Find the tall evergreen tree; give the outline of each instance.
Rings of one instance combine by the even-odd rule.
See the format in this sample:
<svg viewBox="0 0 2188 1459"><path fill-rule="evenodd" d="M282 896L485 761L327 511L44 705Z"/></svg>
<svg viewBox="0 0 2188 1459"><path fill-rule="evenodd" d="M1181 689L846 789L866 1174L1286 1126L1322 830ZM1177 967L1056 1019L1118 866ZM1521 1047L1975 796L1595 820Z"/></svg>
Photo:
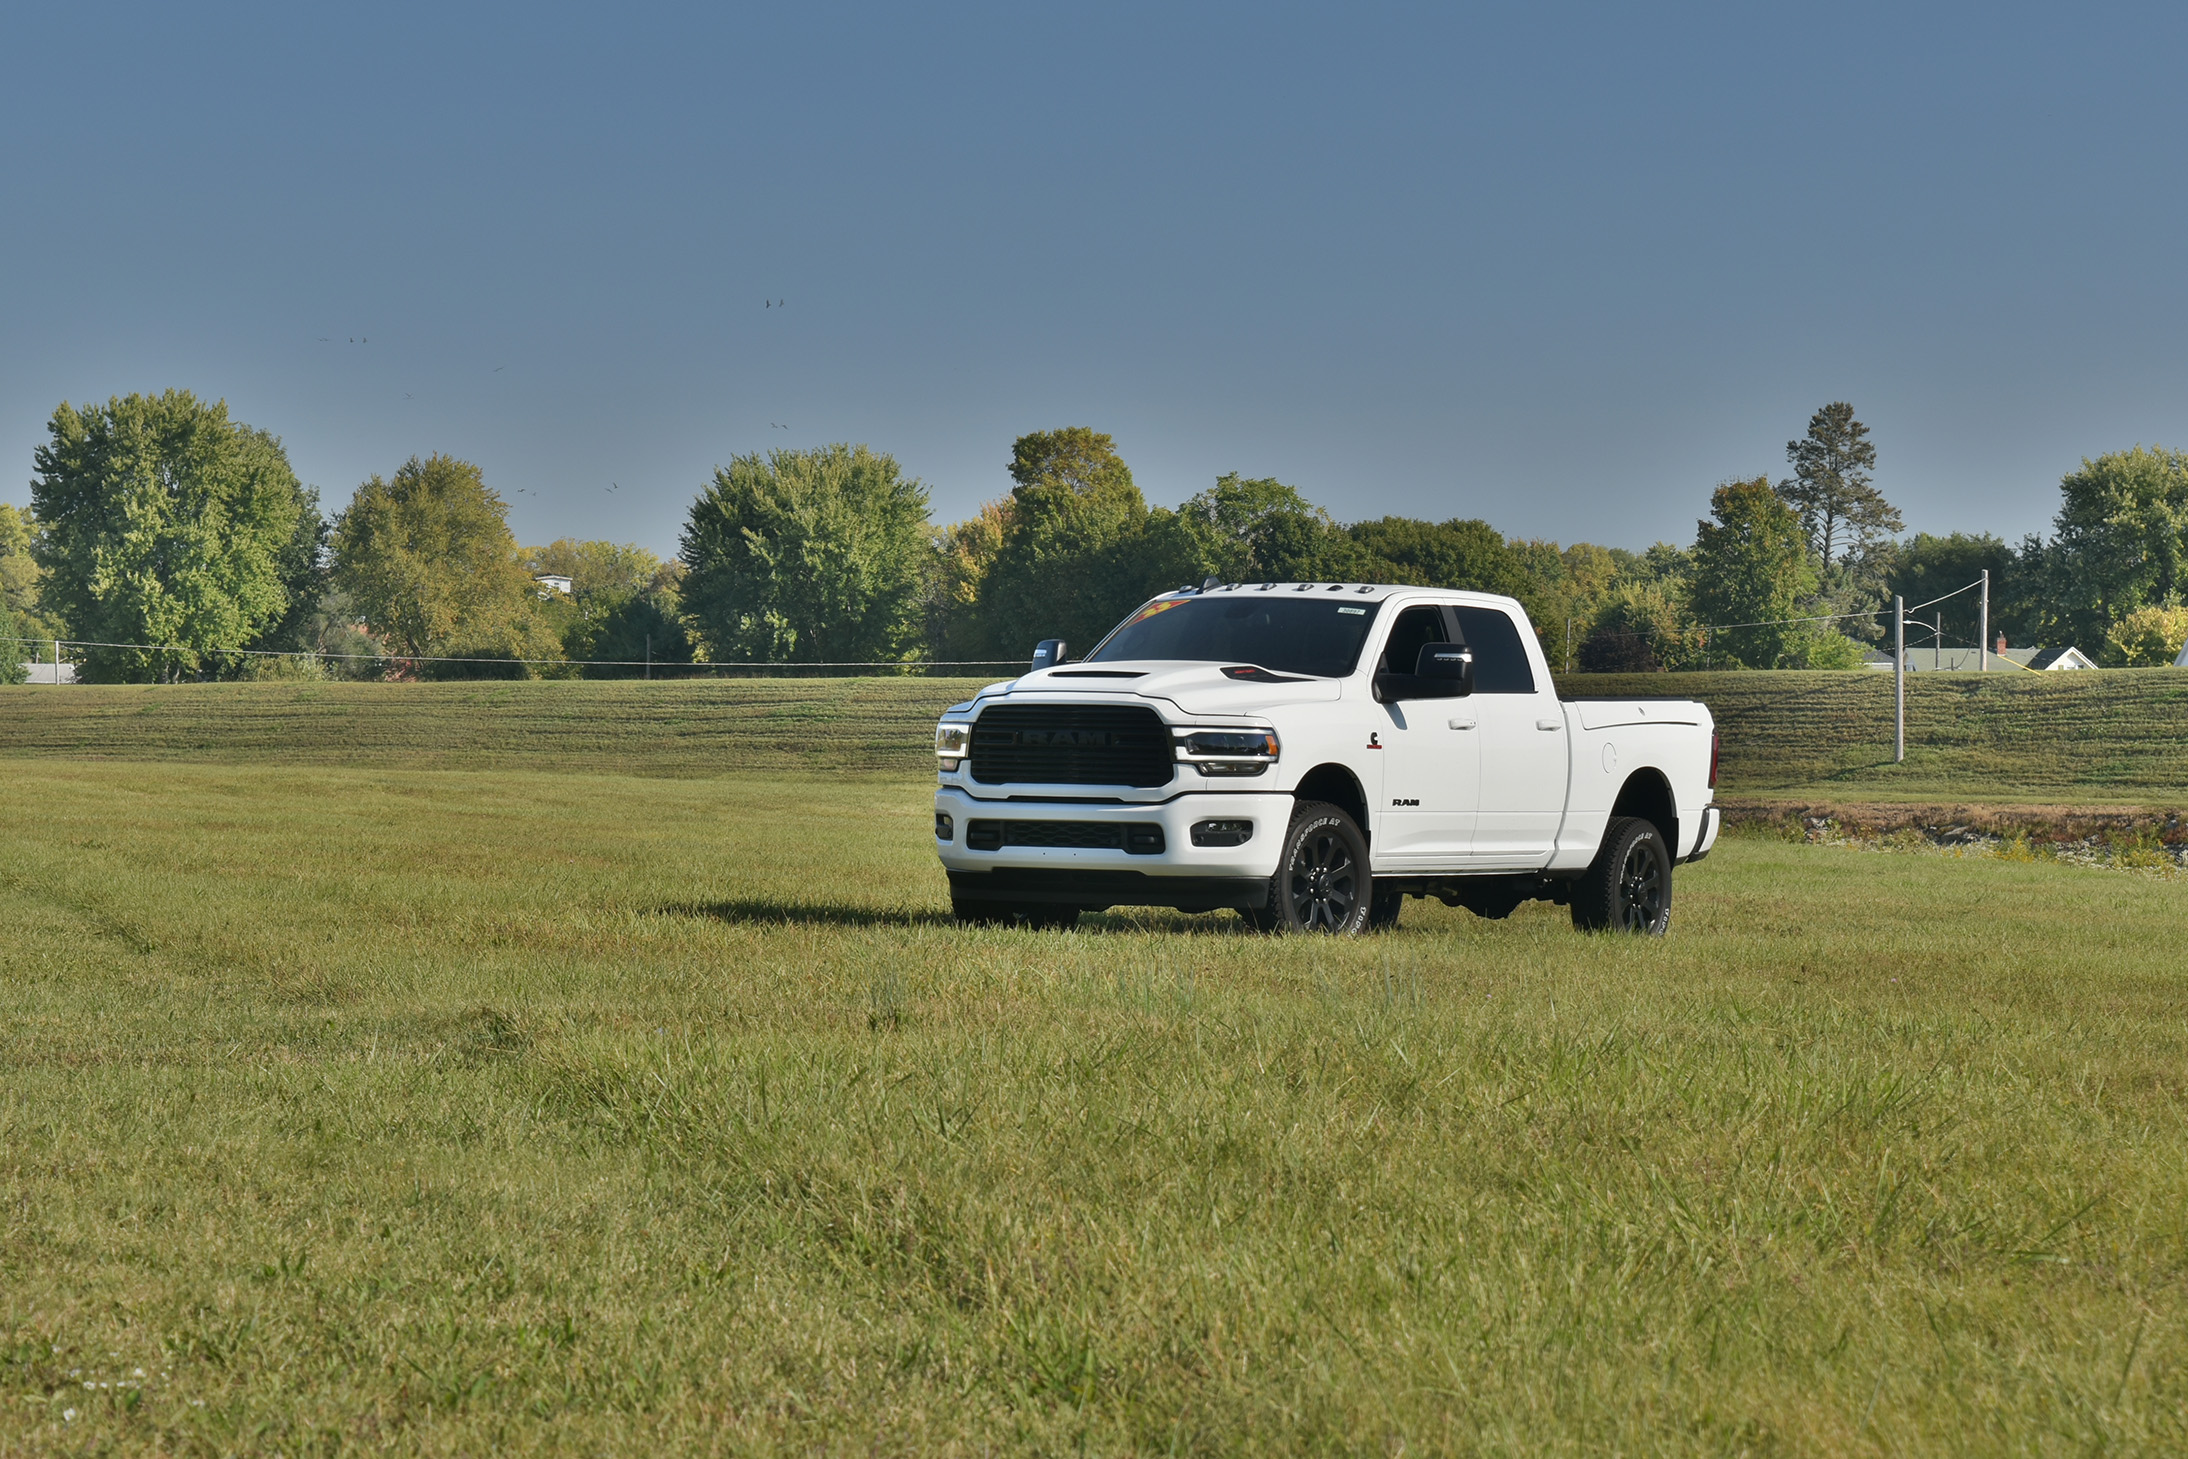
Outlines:
<svg viewBox="0 0 2188 1459"><path fill-rule="evenodd" d="M1795 476L1778 484L1777 494L1797 513L1811 549L1820 564L1829 566L1879 538L1903 530L1903 519L1871 482L1877 456L1867 427L1856 419L1851 404L1834 401L1813 414L1806 436L1786 445Z"/></svg>

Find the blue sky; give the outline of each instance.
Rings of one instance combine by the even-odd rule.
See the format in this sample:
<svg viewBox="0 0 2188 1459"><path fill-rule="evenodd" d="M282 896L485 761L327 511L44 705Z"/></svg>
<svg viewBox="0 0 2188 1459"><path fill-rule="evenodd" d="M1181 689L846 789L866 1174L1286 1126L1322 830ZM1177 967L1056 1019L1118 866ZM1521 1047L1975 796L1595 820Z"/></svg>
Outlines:
<svg viewBox="0 0 2188 1459"><path fill-rule="evenodd" d="M363 477L435 450L474 459L510 498L520 539L600 535L672 551L684 510L715 464L741 452L852 439L895 454L948 521L1005 490L1009 441L1026 430L1080 423L1111 432L1151 500L1172 504L1230 469L1287 480L1339 515L1484 516L1508 533L1629 546L1689 538L1717 481L1785 469L1784 444L1826 400L1849 398L1875 432L1881 485L1915 528L2020 534L2048 524L2059 478L2084 455L2149 441L2188 445L2182 10L2178 7L1336 6L570 6L16 5L1 18L0 497L27 501L32 451L55 404L179 385L283 436L297 470L337 509Z"/></svg>

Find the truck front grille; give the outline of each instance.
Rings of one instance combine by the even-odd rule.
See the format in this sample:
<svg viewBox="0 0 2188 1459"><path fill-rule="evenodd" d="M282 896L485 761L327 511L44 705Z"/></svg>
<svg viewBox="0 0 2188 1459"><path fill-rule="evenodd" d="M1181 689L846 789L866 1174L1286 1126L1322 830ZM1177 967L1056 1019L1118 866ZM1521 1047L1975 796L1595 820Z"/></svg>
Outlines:
<svg viewBox="0 0 2188 1459"><path fill-rule="evenodd" d="M1161 854L1165 849L1165 835L1160 823L1081 822L1048 820L979 820L968 822L965 846L974 851L994 851L1006 846L1086 849L1121 849L1133 854Z"/></svg>
<svg viewBox="0 0 2188 1459"><path fill-rule="evenodd" d="M972 779L983 784L1080 784L1154 787L1170 783L1176 770L1169 729L1151 708L1114 705L999 705L988 708L973 724L970 749Z"/></svg>

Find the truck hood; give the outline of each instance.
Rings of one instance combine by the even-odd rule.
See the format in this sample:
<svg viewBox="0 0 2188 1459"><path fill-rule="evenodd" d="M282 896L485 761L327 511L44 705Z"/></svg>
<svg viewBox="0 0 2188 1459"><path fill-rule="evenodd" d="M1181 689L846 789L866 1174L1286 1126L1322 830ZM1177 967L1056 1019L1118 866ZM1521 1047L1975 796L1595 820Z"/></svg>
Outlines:
<svg viewBox="0 0 2188 1459"><path fill-rule="evenodd" d="M1076 697L1109 694L1168 699L1190 715L1252 715L1286 705L1337 700L1342 689L1340 680L1277 674L1266 671L1241 672L1253 666L1171 661L1104 662L1098 665L1069 664L1024 675L1006 686L1012 696L1049 693Z"/></svg>

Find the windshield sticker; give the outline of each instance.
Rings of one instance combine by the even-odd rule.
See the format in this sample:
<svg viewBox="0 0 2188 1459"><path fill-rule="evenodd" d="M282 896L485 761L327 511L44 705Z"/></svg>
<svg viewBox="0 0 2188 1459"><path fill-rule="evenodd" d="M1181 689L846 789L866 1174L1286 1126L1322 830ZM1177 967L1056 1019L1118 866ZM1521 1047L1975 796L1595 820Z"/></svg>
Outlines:
<svg viewBox="0 0 2188 1459"><path fill-rule="evenodd" d="M1128 621L1134 624L1145 621L1166 610L1177 607L1190 600L1186 599L1169 599L1149 603Z"/></svg>
<svg viewBox="0 0 2188 1459"><path fill-rule="evenodd" d="M1363 615L1366 611L1363 607L1349 606L1339 607L1340 614L1359 615Z"/></svg>

